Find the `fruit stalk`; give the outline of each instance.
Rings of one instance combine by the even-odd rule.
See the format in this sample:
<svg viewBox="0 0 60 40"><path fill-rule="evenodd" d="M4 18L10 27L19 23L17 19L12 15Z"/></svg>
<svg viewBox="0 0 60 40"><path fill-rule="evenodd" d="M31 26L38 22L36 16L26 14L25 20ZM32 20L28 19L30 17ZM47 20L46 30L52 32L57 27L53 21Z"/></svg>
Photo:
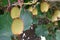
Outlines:
<svg viewBox="0 0 60 40"><path fill-rule="evenodd" d="M25 0L18 0L18 3L21 8L23 4L23 2Z"/></svg>

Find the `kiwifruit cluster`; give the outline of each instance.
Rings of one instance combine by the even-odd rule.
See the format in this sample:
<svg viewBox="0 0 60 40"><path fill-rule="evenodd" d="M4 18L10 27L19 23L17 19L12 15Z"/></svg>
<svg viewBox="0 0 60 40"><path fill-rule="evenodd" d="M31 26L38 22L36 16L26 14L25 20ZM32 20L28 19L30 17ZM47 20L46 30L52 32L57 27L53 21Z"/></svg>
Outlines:
<svg viewBox="0 0 60 40"><path fill-rule="evenodd" d="M38 13L37 8L33 8L32 6L27 9L31 12L32 12L33 15L37 15L38 14L37 11Z"/></svg>
<svg viewBox="0 0 60 40"><path fill-rule="evenodd" d="M41 12L47 12L49 8L50 4L46 2L43 2L40 4L41 8L40 6ZM35 8L33 7L29 7L28 10L32 12L33 15L37 15L38 13L36 6Z"/></svg>
<svg viewBox="0 0 60 40"><path fill-rule="evenodd" d="M17 7L19 6L14 6L11 10L11 17L13 20L11 27L12 32L14 35L18 35L22 33L23 33L24 27L24 23L22 19L20 17L19 19L21 10L21 9Z"/></svg>
<svg viewBox="0 0 60 40"><path fill-rule="evenodd" d="M51 4L45 1L43 2L41 2L40 5L40 9L42 13L47 13L49 10L51 5L49 5ZM60 20L60 10L58 9L59 10L55 10L53 14L54 14L51 19L51 22L54 22ZM27 9L31 12L32 12L33 15L37 15L38 13L37 8L31 7L30 7Z"/></svg>
<svg viewBox="0 0 60 40"><path fill-rule="evenodd" d="M21 10L21 9L16 6L14 6L11 10L11 17L13 20L11 30L12 28L12 33L15 34L21 34L22 33L24 28L24 24L21 18L19 18ZM50 8L50 4L49 3L44 1L45 2L41 2L40 5L40 9L42 13L47 13L48 12ZM51 19L51 22L55 22L59 20L60 20L60 10L55 10L53 14L54 14ZM35 15L35 17L38 13L38 11L36 7L33 7L31 6L27 9L33 14L31 15ZM43 22L42 21L42 23L43 23Z"/></svg>

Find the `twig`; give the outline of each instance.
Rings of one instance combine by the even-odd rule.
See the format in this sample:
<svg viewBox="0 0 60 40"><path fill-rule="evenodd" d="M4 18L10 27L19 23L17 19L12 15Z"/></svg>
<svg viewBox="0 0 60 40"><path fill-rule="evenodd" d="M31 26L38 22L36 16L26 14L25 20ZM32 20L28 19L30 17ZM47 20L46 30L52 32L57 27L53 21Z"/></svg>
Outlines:
<svg viewBox="0 0 60 40"><path fill-rule="evenodd" d="M11 4L10 6L10 0L8 0L8 3L7 10L11 10L10 9Z"/></svg>
<svg viewBox="0 0 60 40"><path fill-rule="evenodd" d="M10 0L8 0L8 6L10 6Z"/></svg>
<svg viewBox="0 0 60 40"><path fill-rule="evenodd" d="M18 3L21 8L23 4L23 0L18 0Z"/></svg>
<svg viewBox="0 0 60 40"><path fill-rule="evenodd" d="M18 0L19 5L20 3L22 1Z"/></svg>
<svg viewBox="0 0 60 40"><path fill-rule="evenodd" d="M34 3L27 2L29 3L23 3L23 5L31 5L36 4L33 2ZM12 3L12 7L14 5L21 5L17 2L13 4ZM40 3L38 2L37 2L38 5Z"/></svg>

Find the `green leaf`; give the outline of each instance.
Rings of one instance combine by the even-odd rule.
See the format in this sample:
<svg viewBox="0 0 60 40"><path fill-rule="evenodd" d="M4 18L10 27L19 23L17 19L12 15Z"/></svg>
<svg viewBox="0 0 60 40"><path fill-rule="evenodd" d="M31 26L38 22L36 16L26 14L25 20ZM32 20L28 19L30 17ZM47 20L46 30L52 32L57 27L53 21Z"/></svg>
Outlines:
<svg viewBox="0 0 60 40"><path fill-rule="evenodd" d="M0 40L5 40L5 36L6 38L6 40L8 40L8 37L10 40L10 36L12 35L11 29L11 26L12 20L10 16L10 13L4 13L4 15L0 15Z"/></svg>
<svg viewBox="0 0 60 40"><path fill-rule="evenodd" d="M8 0L2 0L2 6L6 6L8 4Z"/></svg>
<svg viewBox="0 0 60 40"><path fill-rule="evenodd" d="M38 12L38 16L42 17L43 15L43 14L40 9L40 4L38 4L37 7Z"/></svg>
<svg viewBox="0 0 60 40"><path fill-rule="evenodd" d="M42 35L43 36L47 36L48 34L48 30L46 29L46 25L37 25L37 28L35 30L36 35L40 37Z"/></svg>
<svg viewBox="0 0 60 40"><path fill-rule="evenodd" d="M52 24L54 23L50 23L47 25L49 33L48 34L46 37L46 40L56 40L56 39L55 36L56 38L55 33L57 28L55 27L58 27Z"/></svg>
<svg viewBox="0 0 60 40"><path fill-rule="evenodd" d="M38 24L38 20L37 16L34 16L33 19L33 24Z"/></svg>
<svg viewBox="0 0 60 40"><path fill-rule="evenodd" d="M20 15L20 19L21 17L24 22L24 31L29 29L33 21L31 12L27 11L29 10L24 10L24 8L22 8Z"/></svg>
<svg viewBox="0 0 60 40"><path fill-rule="evenodd" d="M46 14L49 19L53 18L52 17L52 13L50 9Z"/></svg>
<svg viewBox="0 0 60 40"><path fill-rule="evenodd" d="M56 40L60 40L60 30L56 30Z"/></svg>
<svg viewBox="0 0 60 40"><path fill-rule="evenodd" d="M0 36L0 40L11 40L11 37L7 36Z"/></svg>
<svg viewBox="0 0 60 40"><path fill-rule="evenodd" d="M54 33L53 35L51 35L49 34L46 38L46 40L56 40L55 37Z"/></svg>
<svg viewBox="0 0 60 40"><path fill-rule="evenodd" d="M17 0L10 0L11 4L15 2L17 2Z"/></svg>
<svg viewBox="0 0 60 40"><path fill-rule="evenodd" d="M8 4L8 0L2 0L2 6L7 6ZM17 2L17 0L10 0L10 2L11 4L15 2Z"/></svg>

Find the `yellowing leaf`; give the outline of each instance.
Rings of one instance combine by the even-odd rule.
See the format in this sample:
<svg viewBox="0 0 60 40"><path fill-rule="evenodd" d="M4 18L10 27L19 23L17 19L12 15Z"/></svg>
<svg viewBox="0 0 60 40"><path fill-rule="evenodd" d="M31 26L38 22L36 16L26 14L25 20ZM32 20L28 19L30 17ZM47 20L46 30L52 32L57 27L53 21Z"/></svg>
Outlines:
<svg viewBox="0 0 60 40"><path fill-rule="evenodd" d="M22 33L24 29L24 24L22 20L20 19L14 19L11 27L12 33L17 35Z"/></svg>
<svg viewBox="0 0 60 40"><path fill-rule="evenodd" d="M49 4L46 2L42 2L40 6L42 7L40 8L42 12L47 12L49 8Z"/></svg>
<svg viewBox="0 0 60 40"><path fill-rule="evenodd" d="M13 19L19 17L20 15L20 9L17 7L13 7L11 10L11 16Z"/></svg>

